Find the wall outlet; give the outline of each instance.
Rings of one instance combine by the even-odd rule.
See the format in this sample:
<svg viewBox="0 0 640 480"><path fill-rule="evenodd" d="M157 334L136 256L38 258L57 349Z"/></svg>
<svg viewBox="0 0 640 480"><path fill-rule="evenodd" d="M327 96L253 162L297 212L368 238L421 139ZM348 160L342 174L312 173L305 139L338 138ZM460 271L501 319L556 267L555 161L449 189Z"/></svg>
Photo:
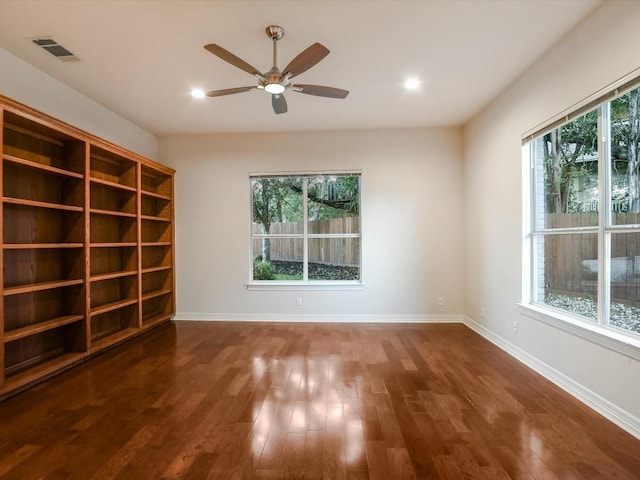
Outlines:
<svg viewBox="0 0 640 480"><path fill-rule="evenodd" d="M513 320L512 328L514 333L517 333L518 331L518 322L517 320Z"/></svg>
<svg viewBox="0 0 640 480"><path fill-rule="evenodd" d="M437 305L439 306L443 306L444 304L444 297L438 297L437 300Z"/></svg>
<svg viewBox="0 0 640 480"><path fill-rule="evenodd" d="M483 318L484 318L486 313L485 308L486 307L481 307L480 310L480 317Z"/></svg>
<svg viewBox="0 0 640 480"><path fill-rule="evenodd" d="M302 299L301 297L297 297L296 300L296 306L300 307L301 305L302 307Z"/></svg>

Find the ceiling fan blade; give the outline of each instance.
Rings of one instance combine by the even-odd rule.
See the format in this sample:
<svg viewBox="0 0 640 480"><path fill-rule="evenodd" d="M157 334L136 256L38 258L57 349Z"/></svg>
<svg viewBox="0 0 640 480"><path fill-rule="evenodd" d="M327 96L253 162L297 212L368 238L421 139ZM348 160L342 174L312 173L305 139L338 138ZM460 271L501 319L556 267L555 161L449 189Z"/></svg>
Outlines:
<svg viewBox="0 0 640 480"><path fill-rule="evenodd" d="M272 94L272 105L275 113L278 114L286 113L287 111L287 104L285 98L282 94Z"/></svg>
<svg viewBox="0 0 640 480"><path fill-rule="evenodd" d="M289 75L291 77L297 76L317 64L330 53L328 49L319 43L315 43L295 57L283 70L283 76Z"/></svg>
<svg viewBox="0 0 640 480"><path fill-rule="evenodd" d="M264 77L264 75L254 67L249 64L235 55L216 44L208 44L203 47L211 53L217 56L223 60L250 74L259 76L260 77Z"/></svg>
<svg viewBox="0 0 640 480"><path fill-rule="evenodd" d="M292 85L292 90L301 93L318 96L332 98L344 99L349 93L349 91L337 88L324 86L303 84Z"/></svg>
<svg viewBox="0 0 640 480"><path fill-rule="evenodd" d="M247 86L245 87L239 87L219 90L209 91L206 95L210 97L216 97L228 95L245 92L257 88L256 86Z"/></svg>

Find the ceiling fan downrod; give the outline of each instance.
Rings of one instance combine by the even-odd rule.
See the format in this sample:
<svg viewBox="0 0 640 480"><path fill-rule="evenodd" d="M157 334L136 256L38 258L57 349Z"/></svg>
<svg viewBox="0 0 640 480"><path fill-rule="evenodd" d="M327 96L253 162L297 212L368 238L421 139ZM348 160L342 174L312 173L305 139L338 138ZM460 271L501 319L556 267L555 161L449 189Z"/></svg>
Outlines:
<svg viewBox="0 0 640 480"><path fill-rule="evenodd" d="M277 69L277 42L284 37L285 32L283 28L279 26L272 25L266 28L266 32L268 36L272 39L273 43L273 70Z"/></svg>

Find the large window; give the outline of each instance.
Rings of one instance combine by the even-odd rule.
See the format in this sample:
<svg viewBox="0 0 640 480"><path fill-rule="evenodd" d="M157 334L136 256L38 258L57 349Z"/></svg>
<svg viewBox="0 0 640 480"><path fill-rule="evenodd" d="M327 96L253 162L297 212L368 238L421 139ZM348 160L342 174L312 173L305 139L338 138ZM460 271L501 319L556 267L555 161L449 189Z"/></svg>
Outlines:
<svg viewBox="0 0 640 480"><path fill-rule="evenodd" d="M528 143L532 165L532 302L557 309L590 323L635 335L640 335L640 87L619 96L591 105L591 109L569 117L570 121L538 134Z"/></svg>
<svg viewBox="0 0 640 480"><path fill-rule="evenodd" d="M251 283L320 284L359 284L361 280L360 181L360 175L356 173L281 175L274 176L260 175L250 176L252 214L251 237L251 257L252 264Z"/></svg>

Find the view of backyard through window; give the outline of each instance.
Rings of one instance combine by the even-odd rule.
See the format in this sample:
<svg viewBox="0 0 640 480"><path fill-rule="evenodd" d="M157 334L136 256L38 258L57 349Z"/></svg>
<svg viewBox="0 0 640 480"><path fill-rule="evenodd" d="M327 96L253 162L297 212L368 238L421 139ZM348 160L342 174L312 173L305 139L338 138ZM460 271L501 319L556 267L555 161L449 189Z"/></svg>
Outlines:
<svg viewBox="0 0 640 480"><path fill-rule="evenodd" d="M602 325L616 327L628 332L640 333L640 206L640 89L635 89L534 139L531 143L531 153L534 167L533 196L534 302L555 307Z"/></svg>
<svg viewBox="0 0 640 480"><path fill-rule="evenodd" d="M355 174L345 174L335 175L319 175L271 176L251 176L252 231L252 280L285 281L360 281L360 176Z"/></svg>

